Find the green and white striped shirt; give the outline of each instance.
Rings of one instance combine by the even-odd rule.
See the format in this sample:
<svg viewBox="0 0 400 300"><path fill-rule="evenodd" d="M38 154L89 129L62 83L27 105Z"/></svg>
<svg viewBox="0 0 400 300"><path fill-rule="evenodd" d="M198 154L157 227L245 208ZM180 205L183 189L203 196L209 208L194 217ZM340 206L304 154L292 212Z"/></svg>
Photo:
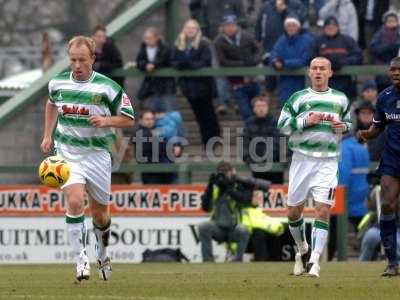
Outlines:
<svg viewBox="0 0 400 300"><path fill-rule="evenodd" d="M55 147L64 150L71 152L75 152L85 150L105 150L110 151L112 145L115 141L114 129L109 127L103 128L97 128L90 124L89 119L92 116L113 116L121 114L134 119L134 112L130 100L120 85L103 75L93 71L90 77L87 81L77 81L72 76L72 72L68 71L60 74L49 82L49 101L53 104L57 106L58 114L58 121L55 133Z"/></svg>
<svg viewBox="0 0 400 300"><path fill-rule="evenodd" d="M289 147L292 151L315 157L337 157L339 154L339 144L341 137L334 133L331 126L333 120L345 122L346 126L346 131L350 130L351 126L350 107L349 102L345 94L332 88L324 92L317 92L309 88L297 92L292 95L285 104L278 121L278 127L285 135L290 135L289 142ZM323 119L319 124L308 127L304 126L306 118L312 112L323 113Z"/></svg>

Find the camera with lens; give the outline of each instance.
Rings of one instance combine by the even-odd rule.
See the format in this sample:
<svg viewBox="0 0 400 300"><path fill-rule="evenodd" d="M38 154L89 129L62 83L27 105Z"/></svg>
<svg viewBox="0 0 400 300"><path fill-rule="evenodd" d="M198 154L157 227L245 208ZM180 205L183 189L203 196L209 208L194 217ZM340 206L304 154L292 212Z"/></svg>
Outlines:
<svg viewBox="0 0 400 300"><path fill-rule="evenodd" d="M225 187L229 185L233 185L237 183L240 184L248 189L255 190L260 190L265 192L269 192L268 191L271 185L271 182L266 180L254 178L252 177L242 177L235 175L229 178L225 173L219 172L217 173L212 174L212 179L213 183L221 187Z"/></svg>
<svg viewBox="0 0 400 300"><path fill-rule="evenodd" d="M236 182L241 184L245 186L250 189L255 190L260 190L267 193L271 185L271 182L267 180L260 179L252 177L244 177L234 176L233 180Z"/></svg>

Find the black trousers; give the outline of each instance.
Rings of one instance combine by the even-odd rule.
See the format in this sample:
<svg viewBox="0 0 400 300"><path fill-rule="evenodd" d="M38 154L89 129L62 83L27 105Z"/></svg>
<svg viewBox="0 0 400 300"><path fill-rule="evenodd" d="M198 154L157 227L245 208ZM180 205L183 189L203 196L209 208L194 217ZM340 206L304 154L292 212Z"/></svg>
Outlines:
<svg viewBox="0 0 400 300"><path fill-rule="evenodd" d="M204 146L206 145L209 139L216 136L220 136L220 129L218 121L213 105L211 96L206 97L196 98L193 97L187 98L194 113L195 117L200 129L201 139Z"/></svg>

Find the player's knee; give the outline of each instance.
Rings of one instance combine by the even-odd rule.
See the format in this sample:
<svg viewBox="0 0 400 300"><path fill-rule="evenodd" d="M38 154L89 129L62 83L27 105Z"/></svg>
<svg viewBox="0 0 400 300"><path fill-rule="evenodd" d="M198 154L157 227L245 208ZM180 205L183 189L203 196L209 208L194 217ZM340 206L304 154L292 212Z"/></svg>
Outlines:
<svg viewBox="0 0 400 300"><path fill-rule="evenodd" d="M315 208L316 215L317 219L324 220L328 220L329 218L330 207L327 205L317 205Z"/></svg>
<svg viewBox="0 0 400 300"><path fill-rule="evenodd" d="M210 222L206 221L207 222L203 222L198 226L199 234L203 236L204 235L209 234L207 233L211 233L211 226Z"/></svg>
<svg viewBox="0 0 400 300"><path fill-rule="evenodd" d="M105 211L92 211L92 217L95 224L101 227L106 226L109 222L110 218L107 212Z"/></svg>
<svg viewBox="0 0 400 300"><path fill-rule="evenodd" d="M290 221L294 221L298 220L301 216L302 212L298 209L295 207L289 207L288 210L288 218Z"/></svg>
<svg viewBox="0 0 400 300"><path fill-rule="evenodd" d="M236 230L237 230L239 236L244 237L245 237L249 236L249 232L247 228L245 228L247 227L241 224L240 224L236 226Z"/></svg>
<svg viewBox="0 0 400 300"><path fill-rule="evenodd" d="M72 193L68 195L67 194L68 208L71 213L78 214L82 213L84 208L84 199L78 194Z"/></svg>

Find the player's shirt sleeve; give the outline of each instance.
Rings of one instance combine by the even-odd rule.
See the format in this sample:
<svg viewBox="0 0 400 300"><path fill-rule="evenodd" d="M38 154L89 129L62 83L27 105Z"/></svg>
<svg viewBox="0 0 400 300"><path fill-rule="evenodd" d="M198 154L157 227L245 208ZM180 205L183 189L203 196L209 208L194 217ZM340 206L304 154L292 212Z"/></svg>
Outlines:
<svg viewBox="0 0 400 300"><path fill-rule="evenodd" d="M51 80L48 85L48 100L51 104L55 104L54 93L53 88L53 84Z"/></svg>
<svg viewBox="0 0 400 300"><path fill-rule="evenodd" d="M284 134L286 135L290 135L294 132L297 131L301 132L303 130L305 123L305 118L298 117L298 113L295 110L293 106L294 98L294 96L293 96L287 100L282 109L280 116L278 120L277 128Z"/></svg>
<svg viewBox="0 0 400 300"><path fill-rule="evenodd" d="M346 126L345 132L346 132L350 131L352 126L351 111L351 106L349 101L346 96L345 101L344 110L342 116L342 122L344 122Z"/></svg>
<svg viewBox="0 0 400 300"><path fill-rule="evenodd" d="M111 111L112 115L124 115L132 119L135 119L134 115L134 111L132 106L131 101L125 92L121 89L117 95L112 101L112 109Z"/></svg>
<svg viewBox="0 0 400 300"><path fill-rule="evenodd" d="M386 123L386 120L383 108L383 100L382 102L379 98L376 104L376 108L373 119L373 124L377 127L381 128L385 127Z"/></svg>

